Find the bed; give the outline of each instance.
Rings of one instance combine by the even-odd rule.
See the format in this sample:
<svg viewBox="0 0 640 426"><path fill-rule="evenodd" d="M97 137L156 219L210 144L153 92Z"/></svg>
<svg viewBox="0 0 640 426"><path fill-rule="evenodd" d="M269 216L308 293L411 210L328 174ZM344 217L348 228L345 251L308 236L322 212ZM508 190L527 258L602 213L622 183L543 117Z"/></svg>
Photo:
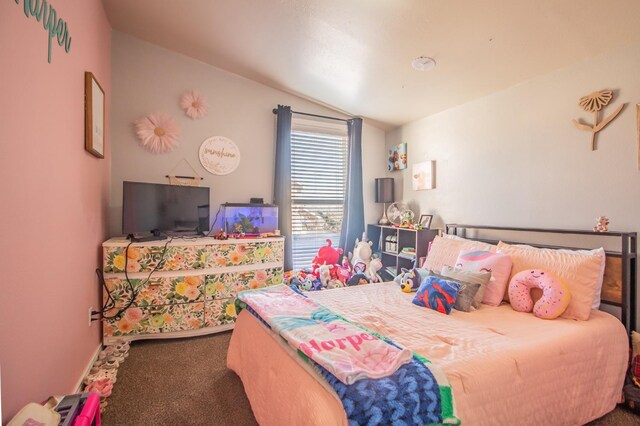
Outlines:
<svg viewBox="0 0 640 426"><path fill-rule="evenodd" d="M621 321L608 313L593 310L588 321L561 319L547 321L515 311L507 303L497 307L487 306L469 313L455 311L449 316L413 305L411 301L413 295L400 292L396 284L392 282L307 293L310 298L345 317L387 337L436 363L446 374L452 386L458 416L464 425L528 424L584 424L611 411L619 401L628 359L628 334ZM340 400L334 391L286 345L246 310L240 313L229 347L228 367L240 375L257 421L262 425L341 425L348 423Z"/></svg>

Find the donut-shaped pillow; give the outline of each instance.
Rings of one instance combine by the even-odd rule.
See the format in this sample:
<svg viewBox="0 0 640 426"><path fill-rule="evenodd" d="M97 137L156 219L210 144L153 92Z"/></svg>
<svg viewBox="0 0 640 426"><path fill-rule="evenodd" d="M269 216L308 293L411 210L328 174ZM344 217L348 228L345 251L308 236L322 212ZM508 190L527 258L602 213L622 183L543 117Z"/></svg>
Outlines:
<svg viewBox="0 0 640 426"><path fill-rule="evenodd" d="M518 273L512 278L509 284L508 292L511 306L515 310L521 312L533 312L536 317L547 319L554 319L560 316L566 309L570 301L571 297L569 289L567 285L547 272L540 270L526 270ZM541 298L534 304L533 300L530 293L532 288L538 288L542 290L543 294Z"/></svg>

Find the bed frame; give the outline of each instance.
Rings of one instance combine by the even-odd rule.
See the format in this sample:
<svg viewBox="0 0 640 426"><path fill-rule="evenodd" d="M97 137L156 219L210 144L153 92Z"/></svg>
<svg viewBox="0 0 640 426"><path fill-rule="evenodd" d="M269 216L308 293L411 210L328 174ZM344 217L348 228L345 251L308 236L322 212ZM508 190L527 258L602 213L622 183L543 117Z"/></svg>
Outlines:
<svg viewBox="0 0 640 426"><path fill-rule="evenodd" d="M601 299L602 304L620 308L620 319L629 335L636 325L637 242L637 232L618 232L612 231L604 233L580 230L552 229L505 227L452 224L446 224L445 233L493 244L499 242L495 238L495 234L508 233L511 238L515 237L518 241L502 239L502 241L512 244L528 244L532 246L543 248L592 249L602 246L603 238L612 242L615 237L619 245L619 250L606 251L606 262ZM580 246L548 245L520 240L518 236L531 233L579 236L581 240L586 240ZM488 234L487 238L481 234Z"/></svg>

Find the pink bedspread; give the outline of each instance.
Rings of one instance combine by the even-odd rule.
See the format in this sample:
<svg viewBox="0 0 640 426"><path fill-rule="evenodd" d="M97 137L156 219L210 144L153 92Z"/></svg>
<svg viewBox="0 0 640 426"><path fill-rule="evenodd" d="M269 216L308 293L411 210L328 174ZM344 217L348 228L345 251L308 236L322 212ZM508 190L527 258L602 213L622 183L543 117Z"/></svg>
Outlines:
<svg viewBox="0 0 640 426"><path fill-rule="evenodd" d="M621 323L611 315L595 310L587 322L559 319L550 321L539 319L530 314L514 312L508 304L493 308L484 304L480 310L468 313L455 311L449 316L411 304L412 294L402 293L393 282L309 293L310 297L338 313L390 338L437 363L447 375L452 385L458 416L465 425L531 424L568 425L584 424L611 411L619 400L628 354L626 333ZM287 349L260 323L247 312L241 312L229 347L228 364L241 378L257 419L263 425L305 424L322 425L346 424L345 413L337 396L314 372L289 354Z"/></svg>

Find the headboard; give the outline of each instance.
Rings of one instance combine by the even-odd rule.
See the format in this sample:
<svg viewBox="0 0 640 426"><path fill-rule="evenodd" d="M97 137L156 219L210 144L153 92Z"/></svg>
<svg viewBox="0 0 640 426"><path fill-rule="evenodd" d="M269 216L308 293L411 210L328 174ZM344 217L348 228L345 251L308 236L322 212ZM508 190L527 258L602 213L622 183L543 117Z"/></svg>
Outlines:
<svg viewBox="0 0 640 426"><path fill-rule="evenodd" d="M611 249L606 248L606 263L601 298L602 304L620 308L620 319L629 334L635 328L636 322L637 239L637 232L598 232L578 230L526 228L452 224L447 224L444 232L469 239L495 244L500 240L512 244L526 244L537 247L546 248L592 249L611 244L615 246ZM557 243L547 244L547 240L559 241L557 240L572 241L569 243Z"/></svg>

